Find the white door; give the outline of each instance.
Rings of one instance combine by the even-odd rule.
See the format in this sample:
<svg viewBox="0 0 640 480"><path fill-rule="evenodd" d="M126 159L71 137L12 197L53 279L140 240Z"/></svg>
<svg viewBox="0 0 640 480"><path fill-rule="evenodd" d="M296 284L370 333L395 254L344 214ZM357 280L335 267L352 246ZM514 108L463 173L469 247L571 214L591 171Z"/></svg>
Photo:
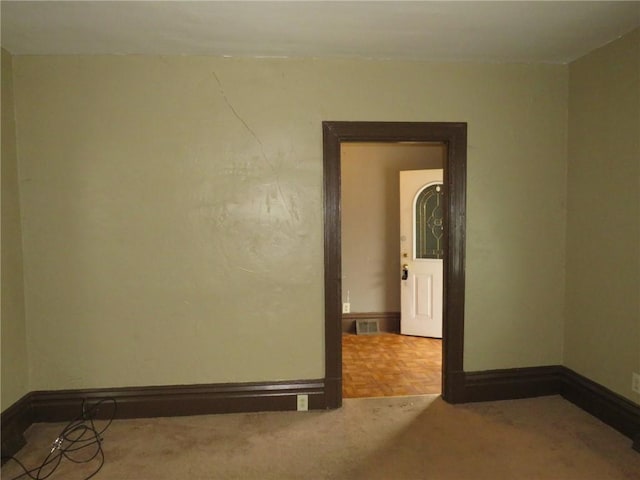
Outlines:
<svg viewBox="0 0 640 480"><path fill-rule="evenodd" d="M443 169L430 170L400 171L400 239L401 291L401 334L409 335L442 338L443 276L443 222L442 217L444 205L443 188Z"/></svg>

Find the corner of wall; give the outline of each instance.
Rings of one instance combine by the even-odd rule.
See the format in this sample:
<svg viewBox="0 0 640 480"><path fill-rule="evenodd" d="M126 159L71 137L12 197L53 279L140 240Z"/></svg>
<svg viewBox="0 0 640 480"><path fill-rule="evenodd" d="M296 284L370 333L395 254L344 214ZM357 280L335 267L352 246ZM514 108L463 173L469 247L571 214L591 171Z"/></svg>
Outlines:
<svg viewBox="0 0 640 480"><path fill-rule="evenodd" d="M2 213L1 224L2 246L1 283L2 298L1 315L1 387L0 410L5 410L25 395L29 389L29 379L26 330L21 223L20 203L13 80L13 66L11 54L3 48L1 54L2 67L1 84L2 91L1 139L2 147L1 180L2 185L1 206Z"/></svg>
<svg viewBox="0 0 640 480"><path fill-rule="evenodd" d="M640 143L638 135L640 128L640 27L624 36L576 60L569 65L569 89L568 114L566 255L564 309L563 365L581 375L636 403L640 403L640 396L631 391L631 373L640 371L640 326L637 321L639 305L637 292L640 281L640 209ZM613 229L599 228L594 218L606 219L604 224L620 226Z"/></svg>

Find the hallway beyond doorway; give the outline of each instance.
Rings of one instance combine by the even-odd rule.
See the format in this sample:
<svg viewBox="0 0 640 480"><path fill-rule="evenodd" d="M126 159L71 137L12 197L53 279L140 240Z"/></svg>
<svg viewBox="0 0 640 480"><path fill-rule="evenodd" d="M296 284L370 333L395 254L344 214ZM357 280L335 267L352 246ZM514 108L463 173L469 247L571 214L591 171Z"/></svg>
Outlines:
<svg viewBox="0 0 640 480"><path fill-rule="evenodd" d="M383 333L376 335L343 334L342 344L343 362L343 398L377 397L428 394L441 394L442 360L442 340L429 338L406 336L390 333Z"/></svg>

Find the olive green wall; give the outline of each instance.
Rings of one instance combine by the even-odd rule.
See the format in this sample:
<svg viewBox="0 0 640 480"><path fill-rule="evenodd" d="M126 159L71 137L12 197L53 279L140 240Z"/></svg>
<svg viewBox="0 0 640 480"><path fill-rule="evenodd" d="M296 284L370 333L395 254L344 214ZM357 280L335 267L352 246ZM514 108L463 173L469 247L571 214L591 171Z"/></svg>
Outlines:
<svg viewBox="0 0 640 480"><path fill-rule="evenodd" d="M399 174L400 170L414 170L434 168L442 168L446 152L444 145L432 144L404 144L358 143L343 143L341 149L342 280L343 302L349 296L352 312L400 312L400 262Z"/></svg>
<svg viewBox="0 0 640 480"><path fill-rule="evenodd" d="M135 385L264 381L323 377L324 371L322 176L322 120L468 121L467 299L464 360L467 371L562 363L564 283L567 65L436 64L392 61L136 56L26 56L13 58L23 221L25 287L32 390Z"/></svg>
<svg viewBox="0 0 640 480"><path fill-rule="evenodd" d="M631 372L640 373L640 28L634 32L570 64L567 245L567 280L564 360L567 367L640 404L640 395L631 391Z"/></svg>
<svg viewBox="0 0 640 480"><path fill-rule="evenodd" d="M22 262L22 245L15 127L12 70L12 56L2 48L1 93L1 188L1 310L1 380L0 411L5 409L28 392L28 362L26 344L26 333Z"/></svg>

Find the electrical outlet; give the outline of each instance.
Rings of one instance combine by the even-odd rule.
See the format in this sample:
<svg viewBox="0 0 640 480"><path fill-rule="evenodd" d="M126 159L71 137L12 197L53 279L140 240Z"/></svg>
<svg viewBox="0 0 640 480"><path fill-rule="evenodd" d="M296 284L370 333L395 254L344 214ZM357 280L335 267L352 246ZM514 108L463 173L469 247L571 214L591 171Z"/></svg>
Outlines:
<svg viewBox="0 0 640 480"><path fill-rule="evenodd" d="M308 411L308 395L306 394L301 394L297 395L297 411Z"/></svg>
<svg viewBox="0 0 640 480"><path fill-rule="evenodd" d="M632 390L637 393L640 394L640 374L636 373L632 373Z"/></svg>
<svg viewBox="0 0 640 480"><path fill-rule="evenodd" d="M349 312L350 314L350 303L348 302L344 302L346 303L343 303L342 313L348 314Z"/></svg>

